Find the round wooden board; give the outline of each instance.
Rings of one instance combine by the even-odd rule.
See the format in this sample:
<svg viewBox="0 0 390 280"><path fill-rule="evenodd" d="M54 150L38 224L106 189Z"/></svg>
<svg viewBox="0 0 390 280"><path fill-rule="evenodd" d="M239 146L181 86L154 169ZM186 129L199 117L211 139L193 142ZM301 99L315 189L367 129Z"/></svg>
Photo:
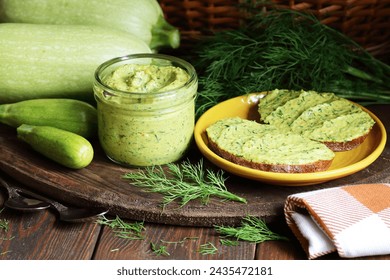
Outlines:
<svg viewBox="0 0 390 280"><path fill-rule="evenodd" d="M361 181L378 174L382 174L388 167L388 146L380 158L364 170L344 178L317 185L297 187L274 186L228 174L226 185L229 191L247 199L247 203L225 201L212 197L206 205L197 200L180 207L179 203L171 203L163 209L161 203L163 198L161 194L147 192L142 188L132 186L130 182L122 178L125 173L137 171L135 169L127 168L114 164L107 159L97 143L94 143L95 153L93 162L86 168L79 170L72 170L64 167L46 158L34 151L26 144L17 139L15 129L4 125L0 125L0 168L2 172L22 183L25 187L61 202L77 206L97 206L108 207L110 215L117 215L123 218L141 221L178 225L198 226L235 225L239 224L242 218L248 215L259 217L269 222L276 219L283 219L283 208L286 198L289 194L336 186L347 183L352 183ZM195 162L203 158L195 145L188 154L188 158ZM215 169L216 167L204 158L205 167Z"/></svg>

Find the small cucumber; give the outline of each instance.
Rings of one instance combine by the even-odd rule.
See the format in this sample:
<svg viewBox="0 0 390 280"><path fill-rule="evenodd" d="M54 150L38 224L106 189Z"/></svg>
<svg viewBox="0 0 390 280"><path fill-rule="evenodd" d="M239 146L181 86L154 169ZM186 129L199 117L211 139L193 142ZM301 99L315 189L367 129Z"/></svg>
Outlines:
<svg viewBox="0 0 390 280"><path fill-rule="evenodd" d="M83 137L74 133L60 129L48 126L36 126L24 124L17 128L17 134L18 138L29 144L33 149L50 159L66 167L74 169L80 169L89 165L93 159L94 153L93 147L89 141Z"/></svg>
<svg viewBox="0 0 390 280"><path fill-rule="evenodd" d="M97 135L97 115L96 108L88 103L82 101L70 99L32 99L9 104L0 104L0 123L2 123L16 128L23 124L46 126L50 126L69 131L80 135L86 138L91 138Z"/></svg>

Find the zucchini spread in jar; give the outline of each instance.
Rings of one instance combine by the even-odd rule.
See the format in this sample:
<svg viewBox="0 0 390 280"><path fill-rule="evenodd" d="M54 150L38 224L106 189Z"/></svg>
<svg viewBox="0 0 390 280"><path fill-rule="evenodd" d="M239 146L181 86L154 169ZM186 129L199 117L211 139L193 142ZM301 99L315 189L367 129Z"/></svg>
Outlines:
<svg viewBox="0 0 390 280"><path fill-rule="evenodd" d="M127 62L114 67L98 68L94 89L97 102L99 139L101 145L107 156L113 161L120 164L134 166L148 166L165 164L179 160L186 152L192 140L195 118L195 98L197 90L197 79L195 71L191 65L179 59L162 55L148 54L144 61L141 55L133 55L138 57L134 63L130 56ZM155 56L151 61L150 56Z"/></svg>
<svg viewBox="0 0 390 280"><path fill-rule="evenodd" d="M142 64L125 64L115 70L105 79L105 83L112 88L123 91L137 93L157 93L176 89L184 85L189 80L189 76L187 72L181 68L173 66L142 65Z"/></svg>

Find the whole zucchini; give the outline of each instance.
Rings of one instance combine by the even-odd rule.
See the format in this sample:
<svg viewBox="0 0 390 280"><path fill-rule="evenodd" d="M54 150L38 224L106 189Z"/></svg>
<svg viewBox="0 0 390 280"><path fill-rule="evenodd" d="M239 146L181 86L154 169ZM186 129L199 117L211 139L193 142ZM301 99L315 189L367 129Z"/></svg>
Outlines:
<svg viewBox="0 0 390 280"><path fill-rule="evenodd" d="M91 138L97 135L97 115L96 108L86 102L70 99L56 99L32 99L9 104L4 104L0 105L0 122L16 128L23 124L46 126L50 126L69 131L87 138Z"/></svg>
<svg viewBox="0 0 390 280"><path fill-rule="evenodd" d="M0 0L0 22L7 22L29 23L48 24L70 24L93 25L104 26L121 30L131 33L145 41L152 49L167 47L177 48L180 43L180 35L178 29L169 24L165 19L161 8L159 4L156 0L79 0L30 0L26 1L16 0Z"/></svg>
<svg viewBox="0 0 390 280"><path fill-rule="evenodd" d="M29 144L35 151L60 164L69 168L76 169L84 168L90 164L94 155L93 147L88 140L81 136L65 130L47 126L35 126L24 124L17 128L17 134L18 138Z"/></svg>
<svg viewBox="0 0 390 280"><path fill-rule="evenodd" d="M150 53L151 51L147 44L140 39L128 33L97 26L28 24L18 23L1 23L0 31L0 104L11 103L34 98L65 98L76 99L93 102L92 86L94 71L100 64L109 59L135 53Z"/></svg>

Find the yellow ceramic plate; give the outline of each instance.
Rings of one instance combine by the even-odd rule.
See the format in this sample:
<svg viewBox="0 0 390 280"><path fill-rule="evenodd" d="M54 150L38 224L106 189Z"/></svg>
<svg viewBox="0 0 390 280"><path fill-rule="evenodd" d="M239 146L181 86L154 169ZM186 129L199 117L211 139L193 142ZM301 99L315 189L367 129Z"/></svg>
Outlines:
<svg viewBox="0 0 390 280"><path fill-rule="evenodd" d="M201 152L206 158L222 169L233 174L246 178L264 182L271 184L289 186L300 186L316 184L350 175L363 169L368 166L378 158L384 149L386 141L386 131L383 124L375 115L365 108L363 108L376 122L372 130L364 142L359 146L351 151L343 152L337 152L332 164L327 171L310 173L301 173L297 174L269 172L256 170L238 165L226 160L219 156L209 149L206 134L206 128L210 125L218 120L223 118L236 116L247 119L255 120L259 119L257 108L258 100L265 95L264 94L251 94L230 99L219 104L206 111L199 119L196 124L194 132L195 141Z"/></svg>

